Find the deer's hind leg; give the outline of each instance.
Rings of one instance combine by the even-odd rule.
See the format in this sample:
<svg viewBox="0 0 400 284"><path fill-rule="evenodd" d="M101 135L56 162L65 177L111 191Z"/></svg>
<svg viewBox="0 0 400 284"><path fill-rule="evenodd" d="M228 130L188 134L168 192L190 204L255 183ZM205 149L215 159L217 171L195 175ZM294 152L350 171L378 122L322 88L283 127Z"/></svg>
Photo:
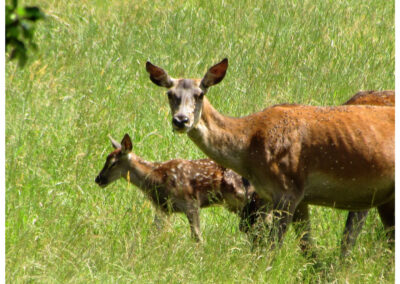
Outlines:
<svg viewBox="0 0 400 284"><path fill-rule="evenodd" d="M341 257L345 257L348 253L350 248L353 247L360 232L366 220L367 214L368 214L368 210L366 211L350 211L348 214L341 244Z"/></svg>
<svg viewBox="0 0 400 284"><path fill-rule="evenodd" d="M378 211L381 219L386 231L386 233L389 239L389 242L394 243L395 237L395 201L394 199L378 207Z"/></svg>

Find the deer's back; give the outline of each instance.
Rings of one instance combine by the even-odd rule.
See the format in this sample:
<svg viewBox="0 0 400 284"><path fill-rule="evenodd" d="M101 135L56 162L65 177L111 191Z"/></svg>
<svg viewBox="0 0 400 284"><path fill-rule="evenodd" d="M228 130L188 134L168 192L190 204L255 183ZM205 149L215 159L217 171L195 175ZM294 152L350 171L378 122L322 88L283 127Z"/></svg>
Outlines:
<svg viewBox="0 0 400 284"><path fill-rule="evenodd" d="M395 106L395 92L393 91L387 90L389 91L360 91L346 102L345 105L364 105L391 106Z"/></svg>

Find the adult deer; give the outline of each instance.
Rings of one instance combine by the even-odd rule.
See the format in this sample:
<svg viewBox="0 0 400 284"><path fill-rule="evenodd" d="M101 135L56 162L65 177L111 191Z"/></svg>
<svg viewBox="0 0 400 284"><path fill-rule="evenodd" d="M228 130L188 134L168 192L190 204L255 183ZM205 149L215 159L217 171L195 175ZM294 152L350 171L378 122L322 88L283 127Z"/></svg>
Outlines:
<svg viewBox="0 0 400 284"><path fill-rule="evenodd" d="M198 241L202 240L200 228L199 208L222 203L230 212L239 213L247 202L249 196L254 190L248 182L230 169L226 169L209 159L189 160L176 159L161 163L152 163L141 158L132 152L132 141L126 133L120 144L110 137L111 142L115 150L109 154L103 168L94 181L100 186L104 187L122 177L135 185L143 191L159 211L168 214L175 212L183 212L188 218L193 237Z"/></svg>
<svg viewBox="0 0 400 284"><path fill-rule="evenodd" d="M256 192L253 192L249 201L243 209L241 215L240 227L241 231L247 232L255 226L260 219L265 218L269 204L260 199ZM350 248L354 245L368 214L368 210L364 211L349 211L343 235L341 246L341 252L342 258L348 254ZM360 91L348 100L344 105L367 105L390 106L395 106L395 91ZM302 248L304 249L311 246L310 242L309 231L310 226L308 216L308 209L307 204L299 207L304 209L302 211L296 210L293 217L293 222L298 224L296 230L301 240ZM308 229L309 230L300 234L300 229L299 224ZM301 221L305 222L301 225ZM260 232L255 231L256 234Z"/></svg>
<svg viewBox="0 0 400 284"><path fill-rule="evenodd" d="M271 201L273 206L273 224L269 238L272 242L271 247L275 244L275 238L280 243L296 210L305 214L304 219L308 219L308 211L303 208L307 203L355 211L377 207L382 221L387 230L394 229L394 107L356 106L321 107L297 105L279 105L267 108L262 111L240 118L231 118L218 113L204 96L210 87L222 81L228 67L228 60L225 59L210 68L202 79L173 79L161 68L147 62L146 67L152 82L160 86L166 87L172 114L172 126L177 133L186 133L205 154L218 163L233 170L249 180L261 198Z"/></svg>

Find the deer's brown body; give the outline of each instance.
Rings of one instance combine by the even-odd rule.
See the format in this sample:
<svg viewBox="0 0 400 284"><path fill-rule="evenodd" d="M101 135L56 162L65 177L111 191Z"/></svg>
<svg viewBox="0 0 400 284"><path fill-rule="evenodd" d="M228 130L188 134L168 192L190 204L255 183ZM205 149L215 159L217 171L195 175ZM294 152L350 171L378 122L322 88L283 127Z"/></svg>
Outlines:
<svg viewBox="0 0 400 284"><path fill-rule="evenodd" d="M210 86L217 84L224 78L228 65L227 58L210 68L202 80L173 79L162 69L148 62L146 67L154 83L169 88L168 94L173 118L173 127L178 132L187 134L203 152L218 163L235 171L249 180L261 198L272 201L274 212L273 222L279 242L293 217L296 208L302 204L313 204L349 210L365 210L376 206L386 228L394 227L394 127L395 120L394 107L348 105L335 107L321 107L297 105L282 105L274 106L248 116L237 118L226 117L215 110L204 96Z"/></svg>
<svg viewBox="0 0 400 284"><path fill-rule="evenodd" d="M104 167L96 179L96 183L101 186L105 186L122 177L139 187L159 210L167 214L175 212L185 213L189 221L193 235L197 240L201 240L199 213L199 209L208 206L218 204L224 205L229 210L235 213L240 213L247 201L247 197L253 190L249 184L233 171L222 167L210 159L188 160L176 159L161 163L154 163L146 161L131 152L132 146L130 137L126 134L120 145L113 140L113 146L117 149L108 156Z"/></svg>
<svg viewBox="0 0 400 284"><path fill-rule="evenodd" d="M219 147L222 151L218 153L213 149L209 149L209 139L197 141L199 146L210 156L225 166L232 165L231 168L249 178L256 188L261 197L279 202L284 196L293 202L299 198L312 204L330 206L337 208L362 210L384 204L394 199L394 109L369 106L318 107L302 106L279 106L269 108L262 112L227 124L225 129L234 129L243 134L241 142L235 145L238 160L231 161L232 148ZM230 137L226 134L216 139L228 142ZM188 135L197 138L197 131ZM205 102L203 110L207 108Z"/></svg>
<svg viewBox="0 0 400 284"><path fill-rule="evenodd" d="M363 211L350 211L348 215L341 245L341 253L344 257L348 252L349 248L353 246L362 227L365 222L368 210ZM395 106L395 95L394 91L361 91L356 94L347 101L344 105L368 105ZM248 229L256 224L257 220L264 217L266 208L271 206L261 199L255 191L250 198L250 200L243 209L241 216L241 221L240 226L242 231L248 231ZM301 222L303 227L310 228L309 219L308 205L303 203L298 205L293 217L293 222ZM296 229L301 238L301 244L303 249L304 249L310 246L310 237L308 232L302 232L296 225Z"/></svg>

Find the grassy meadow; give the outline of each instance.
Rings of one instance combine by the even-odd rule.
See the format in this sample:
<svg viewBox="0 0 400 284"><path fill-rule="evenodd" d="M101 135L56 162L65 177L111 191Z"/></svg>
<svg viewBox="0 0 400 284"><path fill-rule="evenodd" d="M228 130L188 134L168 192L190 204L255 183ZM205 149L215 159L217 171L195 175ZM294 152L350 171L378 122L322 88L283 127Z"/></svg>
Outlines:
<svg viewBox="0 0 400 284"><path fill-rule="evenodd" d="M286 102L316 105L338 105L360 90L394 89L394 1L339 0L335 1L285 1L281 0L229 1L224 0L116 1L85 0L79 1L36 0L18 3L41 6L48 18L38 24L35 36L39 51L31 54L27 67L19 69L16 62L6 61L6 277L8 283L36 282L43 283L156 283L260 283L394 283L394 252L389 249L377 211L372 210L352 252L346 260L340 261L340 242L347 212L311 206L312 231L318 256L316 260L303 258L294 231L291 227L281 249L272 254L265 251L252 251L247 237L238 230L238 217L219 206L202 210L201 221L204 243L196 244L190 237L189 225L184 215L173 215L162 230L156 229L153 224L154 209L138 189L121 180L105 188L98 187L94 181L112 147L108 139L108 134L119 140L128 132L133 139L134 151L143 158L153 161L163 161L175 158L195 159L205 157L186 136L173 134L165 90L151 83L145 70L146 60L163 67L171 76L202 77L210 66L228 56L230 65L226 77L219 85L212 87L207 95L215 108L230 116L246 115L274 104Z"/></svg>

